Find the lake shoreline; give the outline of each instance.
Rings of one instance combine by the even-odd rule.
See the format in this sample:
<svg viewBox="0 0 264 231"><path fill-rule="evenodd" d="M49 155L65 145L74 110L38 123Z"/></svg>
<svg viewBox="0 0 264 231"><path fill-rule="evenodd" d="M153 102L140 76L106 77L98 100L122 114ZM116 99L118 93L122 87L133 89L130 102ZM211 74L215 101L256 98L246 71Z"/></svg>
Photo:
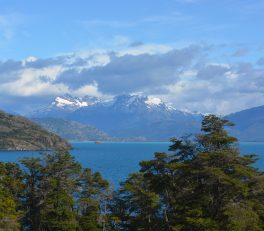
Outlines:
<svg viewBox="0 0 264 231"><path fill-rule="evenodd" d="M86 144L84 143L91 144L99 145L106 144L166 144L170 145L172 143L169 141L100 141L100 143L96 143L96 141L68 141L71 145L72 147L68 150L74 150L74 144ZM0 149L0 155L1 153L2 152L44 152L55 151L52 149ZM238 144L258 145L262 145L264 142L254 141L241 141L243 142L238 142Z"/></svg>
<svg viewBox="0 0 264 231"><path fill-rule="evenodd" d="M104 142L101 144L96 144L92 141L87 142L74 142L70 143L73 149L69 151L79 163L80 162L83 166L102 173L103 177L107 179L113 186L118 187L120 181L125 180L128 174L139 171L140 167L139 163L144 160L149 160L153 159L156 152L162 152L169 153L168 149L171 143L169 142ZM0 161L5 162L13 162L18 163L20 159L27 158L32 158L39 157L40 153L49 152L46 150L22 151L14 150L0 150ZM255 166L264 170L264 143L248 142L242 142L238 145L241 154L255 153L260 157Z"/></svg>

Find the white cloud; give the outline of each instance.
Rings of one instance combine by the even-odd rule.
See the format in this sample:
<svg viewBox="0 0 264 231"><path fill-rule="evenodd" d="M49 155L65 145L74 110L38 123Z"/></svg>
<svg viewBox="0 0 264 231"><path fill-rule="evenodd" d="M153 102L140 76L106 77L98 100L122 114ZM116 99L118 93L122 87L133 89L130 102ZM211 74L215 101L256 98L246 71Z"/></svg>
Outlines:
<svg viewBox="0 0 264 231"><path fill-rule="evenodd" d="M47 59L38 59L31 57L21 61L12 61L0 62L0 95L4 100L14 96L32 98L36 97L44 101L48 97L61 95L67 93L80 96L88 95L108 98L114 95L126 93L141 92L145 94L161 97L166 101L172 102L175 108L199 111L204 113L213 112L220 114L225 114L247 108L264 104L264 68L261 64L262 59L258 61L259 67L251 63L238 63L234 61L229 63L219 62L207 57L208 51L207 47L192 45L184 48L178 49L166 45L138 43L140 44L116 51L94 50L71 54L66 54Z"/></svg>
<svg viewBox="0 0 264 231"><path fill-rule="evenodd" d="M30 56L28 57L23 60L22 61L22 65L25 66L26 66L27 63L31 63L34 62L38 60L38 58L34 56Z"/></svg>
<svg viewBox="0 0 264 231"><path fill-rule="evenodd" d="M263 82L264 74L264 70L259 70L245 64L229 65L214 63L214 70L206 67L198 69L196 75L193 71L189 74L185 72L181 78L181 80L172 85L168 85L166 94L164 96L167 100L171 101L179 108L186 108L207 113L228 114L228 113L237 111L251 107L262 105L264 104L264 87Z"/></svg>
<svg viewBox="0 0 264 231"><path fill-rule="evenodd" d="M62 83L56 84L52 83L63 69L61 66L54 66L48 67L42 69L38 69L28 68L17 73L18 77L17 80L0 85L0 88L2 91L12 95L19 96L23 96L46 95L51 95L62 94L68 91L68 87Z"/></svg>
<svg viewBox="0 0 264 231"><path fill-rule="evenodd" d="M88 84L83 86L79 88L74 91L73 92L74 95L82 97L85 96L91 96L100 97L104 97L102 93L101 92L100 93L98 89L98 85L95 81L93 84Z"/></svg>

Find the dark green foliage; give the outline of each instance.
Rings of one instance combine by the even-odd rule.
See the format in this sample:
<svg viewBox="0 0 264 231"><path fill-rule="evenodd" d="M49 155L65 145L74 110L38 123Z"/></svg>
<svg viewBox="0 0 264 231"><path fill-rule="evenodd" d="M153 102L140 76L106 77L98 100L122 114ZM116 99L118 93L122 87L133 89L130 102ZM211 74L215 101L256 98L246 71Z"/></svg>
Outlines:
<svg viewBox="0 0 264 231"><path fill-rule="evenodd" d="M199 144L202 146L203 152L206 151L219 151L225 148L230 148L230 144L231 145L238 140L235 137L229 136L224 128L226 126L234 126L234 124L225 119L220 118L214 115L207 115L209 116L205 116L202 122L202 125L201 130L205 133L197 136Z"/></svg>
<svg viewBox="0 0 264 231"><path fill-rule="evenodd" d="M102 227L106 227L107 217L106 211L104 211L105 205L109 199L108 182L103 179L99 173L93 173L88 169L81 169L81 167L68 152L67 150L60 150L60 151L41 154L40 158L28 158L21 161L25 168L25 176L23 180L25 184L24 197L22 200L25 213L23 221L23 228L29 230L56 230L60 231L85 230L90 230L92 231L101 230Z"/></svg>
<svg viewBox="0 0 264 231"><path fill-rule="evenodd" d="M82 188L78 202L79 214L79 221L81 230L89 230L93 231L106 230L108 214L107 215L108 207L108 201L111 196L111 192L109 189L109 183L103 179L99 173L94 173L89 169L84 169L80 177L81 187Z"/></svg>
<svg viewBox="0 0 264 231"><path fill-rule="evenodd" d="M20 205L19 199L21 195L23 188L23 184L21 180L21 171L17 165L9 163L5 164L6 163L0 163L0 230L7 231L13 231L20 230L20 219L22 216L22 211Z"/></svg>
<svg viewBox="0 0 264 231"><path fill-rule="evenodd" d="M25 181L26 185L25 196L25 206L27 215L25 217L25 226L30 228L33 230L76 230L77 226L76 213L73 209L74 205L74 191L75 193L78 185L78 179L81 168L80 166L67 151L61 150L60 151L42 154L41 158L37 158L25 159L21 161L26 168L26 174Z"/></svg>
<svg viewBox="0 0 264 231"><path fill-rule="evenodd" d="M23 223L24 227L30 228L32 230L40 230L41 224L41 212L43 208L47 192L47 189L44 182L45 182L44 165L43 167L40 158L30 158L21 160L21 164L22 163L26 169L25 180L24 178L25 185L24 198L23 203L24 201L24 206L25 214Z"/></svg>
<svg viewBox="0 0 264 231"><path fill-rule="evenodd" d="M112 224L115 230L154 230L158 229L159 225L159 215L157 211L159 204L159 197L154 191L150 190L149 186L145 180L143 174L139 173L136 173L131 175L127 181L123 183L121 188L116 198L115 197L115 202L112 208L113 217Z"/></svg>
<svg viewBox="0 0 264 231"><path fill-rule="evenodd" d="M76 213L73 209L74 203L74 199L73 195L77 188L78 184L78 177L81 170L80 166L67 151L62 151L56 152L58 153L45 154L44 157L45 164L44 169L45 179L44 183L47 190L46 195L46 199L41 212L42 224L45 230L76 230L77 226Z"/></svg>
<svg viewBox="0 0 264 231"><path fill-rule="evenodd" d="M161 153L156 153L154 160L141 162L141 168L140 173L133 174L122 184L112 209L115 230L144 230L159 231L180 230L184 231L223 230L232 230L243 231L264 230L264 205L264 178L263 174L251 166L257 158L253 155L241 156L235 143L237 138L229 136L223 127L233 125L226 120L212 115L204 116L202 124L202 134L197 136L196 140L180 139L173 138L170 148L171 154Z"/></svg>

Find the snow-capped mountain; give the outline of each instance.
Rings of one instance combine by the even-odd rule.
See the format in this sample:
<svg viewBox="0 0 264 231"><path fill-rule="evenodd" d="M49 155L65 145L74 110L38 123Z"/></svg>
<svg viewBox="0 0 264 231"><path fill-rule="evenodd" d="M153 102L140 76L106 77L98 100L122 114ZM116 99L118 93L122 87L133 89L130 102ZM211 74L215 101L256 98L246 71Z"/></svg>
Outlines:
<svg viewBox="0 0 264 231"><path fill-rule="evenodd" d="M175 109L171 107L158 98L149 96L138 95L132 94L134 95L121 95L117 96L111 100L109 101L104 102L98 107L102 107L100 106L111 108L112 110L116 110L128 113L158 111L171 111L175 110Z"/></svg>
<svg viewBox="0 0 264 231"><path fill-rule="evenodd" d="M96 97L86 96L81 98L79 97L74 97L68 94L67 95L61 96L56 97L49 108L58 108L66 110L74 111L80 108L85 107L91 106L95 104L100 103L105 106L115 105L117 107L124 110L130 110L137 109L140 107L148 108L150 110L154 110L158 108L161 110L171 111L176 110L170 106L163 102L160 98L148 96L137 95L133 94L129 95L123 95L117 96L111 100L103 100Z"/></svg>
<svg viewBox="0 0 264 231"><path fill-rule="evenodd" d="M99 99L95 97L93 97L87 96L83 98L75 97L72 96L68 94L60 97L56 97L52 103L51 102L52 107L62 108L67 110L71 110L73 111L78 109L84 107L90 106L100 101L99 100Z"/></svg>
<svg viewBox="0 0 264 231"><path fill-rule="evenodd" d="M88 103L77 98L69 98L71 99L64 97L56 97L53 103L51 104L53 105L60 108L72 108L77 109L83 107L88 106Z"/></svg>
<svg viewBox="0 0 264 231"><path fill-rule="evenodd" d="M34 117L59 117L74 120L86 124L92 125L104 131L113 136L120 137L143 136L150 140L167 140L173 136L184 135L197 132L199 129L201 119L201 115L190 113L175 109L160 99L156 97L132 94L130 95L119 95L110 100L101 100L97 98L91 97L76 98L69 95L61 97L56 97L53 103L39 114L35 112Z"/></svg>
<svg viewBox="0 0 264 231"><path fill-rule="evenodd" d="M81 98L72 96L70 94L66 94L66 95L54 97L56 98L49 104L51 105L46 106L34 111L30 112L27 116L32 117L59 117L63 118L68 114L73 112L83 107L85 107L93 105L101 101L99 99L95 97L86 96Z"/></svg>
<svg viewBox="0 0 264 231"><path fill-rule="evenodd" d="M138 95L134 94L128 95L121 95L117 96L110 100L105 100L90 96L85 96L81 98L72 96L68 94L56 97L50 105L41 109L40 112L46 114L52 113L55 111L62 111L65 113L73 112L81 108L89 107L93 106L102 107L110 107L114 110L120 110L125 112L148 111L164 111L171 112L176 110L171 106L162 101L160 98L149 96ZM34 112L37 113L39 112Z"/></svg>
<svg viewBox="0 0 264 231"><path fill-rule="evenodd" d="M172 137L198 133L200 129L200 125L202 118L202 114L195 112L191 112L187 110L179 110L174 108L160 99L156 97L132 94L133 95L119 95L110 100L104 100L94 97L87 96L80 98L69 95L60 96L56 97L50 105L32 113L26 116L33 118L43 118L53 117L76 121L87 125L91 125L115 137L125 138L130 137L139 137L147 140L162 141L167 141ZM236 126L229 129L231 133L243 141L263 141L264 137L263 129L258 129L263 127L263 119L264 105L239 112L226 116L230 121L235 122Z"/></svg>

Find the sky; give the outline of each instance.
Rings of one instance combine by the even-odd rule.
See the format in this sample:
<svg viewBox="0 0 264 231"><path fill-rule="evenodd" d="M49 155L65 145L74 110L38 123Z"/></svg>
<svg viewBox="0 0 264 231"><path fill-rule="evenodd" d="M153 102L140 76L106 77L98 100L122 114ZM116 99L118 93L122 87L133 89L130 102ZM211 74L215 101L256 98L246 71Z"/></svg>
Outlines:
<svg viewBox="0 0 264 231"><path fill-rule="evenodd" d="M263 29L264 19L264 0L135 0L131 1L117 0L73 0L40 1L26 0L0 0L0 109L8 111L23 113L50 103L54 97L68 93L80 97L87 95L110 98L120 94L137 93L155 96L171 103L175 108L206 113L215 113L223 115L255 106L264 105L264 33Z"/></svg>

